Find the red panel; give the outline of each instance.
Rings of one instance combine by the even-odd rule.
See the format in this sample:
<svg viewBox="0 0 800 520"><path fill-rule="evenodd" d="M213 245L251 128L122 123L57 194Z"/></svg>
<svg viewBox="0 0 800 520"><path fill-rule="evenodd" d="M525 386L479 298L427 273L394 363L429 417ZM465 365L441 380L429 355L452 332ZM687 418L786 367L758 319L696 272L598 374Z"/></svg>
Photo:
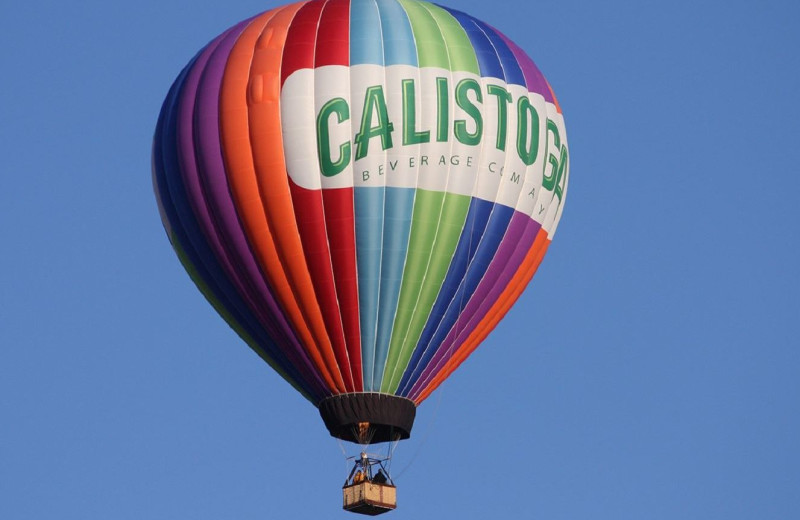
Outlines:
<svg viewBox="0 0 800 520"><path fill-rule="evenodd" d="M362 374L356 257L353 188L323 190L323 198L325 221L324 228L327 232L327 242L329 246L341 321L343 328L350 361L357 390L362 390ZM328 0L322 13L317 35L315 67L330 65L349 66L349 30L350 0Z"/></svg>
<svg viewBox="0 0 800 520"><path fill-rule="evenodd" d="M322 311L324 322L333 346L334 352L348 391L361 391L362 387L361 373L357 371L357 377L353 377L352 361L349 356L344 333L337 295L334 270L326 230L326 210L323 206L322 190L309 190L299 186L289 179L291 192L299 234L301 238L304 254L309 270L318 302ZM350 212L352 216L352 189L350 195ZM360 349L357 360L360 366Z"/></svg>
<svg viewBox="0 0 800 520"><path fill-rule="evenodd" d="M273 288L279 288L287 311L296 325L310 351L317 349L332 380L331 393L342 393L348 391L328 332L305 259L302 242L294 222L295 211L284 157L279 98L279 74L285 41L289 28L302 5L294 4L279 10L264 32L260 36L252 55L244 58L243 68L250 71L246 97L241 97L240 102L245 103L247 121L243 123L244 131L251 136L242 138L252 157L256 186L248 185L246 197L259 196L242 201L241 207L253 208L256 213L248 222L257 222L252 235ZM285 278L279 276L282 270Z"/></svg>
<svg viewBox="0 0 800 520"><path fill-rule="evenodd" d="M304 254L334 352L348 391L362 391L361 355L353 199L353 189L329 190L306 190L290 181L291 193ZM349 65L349 20L350 0L321 0L309 2L299 10L290 27L284 49L281 73L281 85L294 71L326 65Z"/></svg>
<svg viewBox="0 0 800 520"><path fill-rule="evenodd" d="M283 53L283 60L281 66L281 85L282 87L287 77L296 71L305 68L313 68L314 64L316 43L317 28L319 24L321 12L326 2L322 1L313 1L306 4L298 11L289 28Z"/></svg>
<svg viewBox="0 0 800 520"><path fill-rule="evenodd" d="M324 8L317 34L316 56L315 67L319 67L327 65L349 65L349 32L350 0L329 0Z"/></svg>
<svg viewBox="0 0 800 520"><path fill-rule="evenodd" d="M357 273L354 214L353 188L323 190L323 196L327 242L330 246L331 259L343 327L350 361L357 389L361 390L363 381L360 336L360 326Z"/></svg>

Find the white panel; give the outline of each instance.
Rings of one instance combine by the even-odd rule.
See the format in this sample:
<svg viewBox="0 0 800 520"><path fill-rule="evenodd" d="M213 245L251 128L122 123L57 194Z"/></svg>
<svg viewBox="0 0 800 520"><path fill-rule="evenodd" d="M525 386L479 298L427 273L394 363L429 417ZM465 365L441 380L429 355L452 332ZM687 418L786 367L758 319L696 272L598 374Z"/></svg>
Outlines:
<svg viewBox="0 0 800 520"><path fill-rule="evenodd" d="M449 158L453 139L452 128L454 101L453 95L454 81L449 70L434 68L422 68L420 72L420 94L417 106L418 130L430 130L431 134L430 142L421 145L419 155L416 159L418 167L418 175L417 186L423 189L435 191L445 191L448 183L449 167L449 159L444 164L440 164L441 158ZM438 100L436 82L438 78L447 78L448 84L449 112L449 121L448 142L438 142L436 138L438 111Z"/></svg>
<svg viewBox="0 0 800 520"><path fill-rule="evenodd" d="M306 189L335 188L353 187L352 155L354 151L351 145L351 160L342 172L334 176L326 177L321 174L317 145L317 116L325 103L336 98L342 98L349 101L350 93L350 80L349 67L335 65L313 69L300 69L287 78L281 91L281 113L285 155L288 174L295 183ZM326 124L329 132L332 160L339 160L339 145L352 141L352 111L351 118L340 123L335 115L331 115L328 120L320 123Z"/></svg>
<svg viewBox="0 0 800 520"><path fill-rule="evenodd" d="M516 208L524 188L532 176L536 182L536 176L534 172L536 167L535 163L529 167L524 162L517 151L518 129L518 100L522 97L529 97L527 88L519 85L510 85L509 90L512 96L512 102L508 108L508 125L506 151L506 159L500 187L495 201L511 208Z"/></svg>
<svg viewBox="0 0 800 520"><path fill-rule="evenodd" d="M462 143L456 139L453 127L456 120L463 119L467 120L467 130L471 133L475 131L475 122L463 109L457 106L455 99L455 90L460 81L467 79L474 79L481 85L481 78L476 75L464 72L454 72L450 74L449 87L449 94L450 120L448 133L449 143L436 143L430 149L430 168L426 171L423 167L419 184L421 188L469 196L473 194L480 160L481 146L484 142L486 135L482 136L481 143L475 146ZM478 103L474 97L469 97L483 113L485 108L486 96L482 91L483 103ZM434 121L432 128L435 128L436 112L425 115ZM432 88L432 96L436 94L435 86L429 87L425 88Z"/></svg>
<svg viewBox="0 0 800 520"><path fill-rule="evenodd" d="M309 69L300 69L287 78L281 91L281 119L286 163L288 174L293 181L302 187L309 189L320 189L321 185L316 145L316 118L314 98L314 71ZM258 142L253 144L258 147Z"/></svg>
<svg viewBox="0 0 800 520"><path fill-rule="evenodd" d="M542 188L543 176L553 174L548 158L551 153L560 159L560 151L549 138L546 126L548 118L557 124L562 144L567 144L563 118L552 103L546 103L541 95L527 92L528 98L539 116L539 146L535 163L526 167L517 151L518 101L527 91L523 87L463 72L452 73L444 69L428 68L420 69L406 65L383 66L364 64L350 68L336 65L296 71L287 79L281 92L281 112L288 173L295 183L307 189L371 186L414 187L478 197L513 207L546 225L548 232L553 232L560 216L566 189L569 165L562 181L563 199L550 210L554 192ZM382 86L389 120L392 124L392 147L383 151L380 136L370 139L368 156L356 161L357 147L354 139L360 129L367 89L374 86ZM317 146L317 116L324 105L336 97L347 101L351 117L340 123L334 114L322 123L328 125L332 160L339 160L339 146L345 142L350 144L350 160L341 173L331 177L321 175ZM466 78L477 79L482 86L482 103L469 96L480 109L483 117L483 134L479 146L466 145L456 139L453 126L456 119L466 119L469 131L475 131L474 120L456 104L455 91L459 81ZM429 143L404 145L402 81L407 79L414 80L416 107L416 131L430 131ZM513 97L508 106L506 151L497 149L498 119L497 97L487 93L489 84L507 88ZM437 78L448 78L448 100L447 142L437 142L438 109ZM377 126L377 113L367 125Z"/></svg>
<svg viewBox="0 0 800 520"><path fill-rule="evenodd" d="M505 164L508 148L504 151L497 148L497 136L499 131L498 118L499 111L497 97L493 95L488 95L488 85L495 85L507 88L506 83L495 78L482 78L483 105L481 110L483 119L483 132L478 172L473 196L493 202L496 198L505 168ZM507 108L511 110L511 105L507 104Z"/></svg>

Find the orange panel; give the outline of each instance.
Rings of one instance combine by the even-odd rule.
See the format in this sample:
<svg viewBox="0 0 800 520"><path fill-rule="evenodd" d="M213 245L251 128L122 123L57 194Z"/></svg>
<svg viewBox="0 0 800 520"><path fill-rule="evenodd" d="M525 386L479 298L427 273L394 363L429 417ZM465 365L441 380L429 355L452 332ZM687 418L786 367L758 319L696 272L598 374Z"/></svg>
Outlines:
<svg viewBox="0 0 800 520"><path fill-rule="evenodd" d="M303 3L298 3L265 13L254 20L241 35L229 58L221 94L220 116L226 165L230 171L230 185L249 240L267 278L288 319L297 332L304 347L330 389L335 393L345 392L345 386L321 317L294 222L294 214L283 155L279 97L279 79L282 49L289 24Z"/></svg>

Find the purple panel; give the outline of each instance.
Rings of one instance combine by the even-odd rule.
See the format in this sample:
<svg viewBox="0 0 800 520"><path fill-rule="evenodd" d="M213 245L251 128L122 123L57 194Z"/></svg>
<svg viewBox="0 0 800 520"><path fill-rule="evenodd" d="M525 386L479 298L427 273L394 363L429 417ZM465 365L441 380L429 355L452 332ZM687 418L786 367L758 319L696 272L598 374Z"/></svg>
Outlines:
<svg viewBox="0 0 800 520"><path fill-rule="evenodd" d="M194 211L209 243L231 281L271 338L275 339L282 351L319 395L331 394L281 311L260 270L241 227L228 187L219 135L219 94L227 58L239 35L250 20L239 24L224 37L216 48L212 46L200 56L187 79L179 111L179 143L183 177ZM195 117L194 106L203 106L202 117Z"/></svg>
<svg viewBox="0 0 800 520"><path fill-rule="evenodd" d="M492 28L507 44L514 54L522 69L526 81L526 85L529 92L541 94L548 103L555 103L555 100L546 80L538 68L532 60L521 48L499 31Z"/></svg>
<svg viewBox="0 0 800 520"><path fill-rule="evenodd" d="M451 354L455 352L474 330L497 300L521 265L533 244L541 225L525 214L516 212L512 218L505 236L484 277L458 320L430 363L414 386L408 396L412 400L417 398L420 393L448 360Z"/></svg>

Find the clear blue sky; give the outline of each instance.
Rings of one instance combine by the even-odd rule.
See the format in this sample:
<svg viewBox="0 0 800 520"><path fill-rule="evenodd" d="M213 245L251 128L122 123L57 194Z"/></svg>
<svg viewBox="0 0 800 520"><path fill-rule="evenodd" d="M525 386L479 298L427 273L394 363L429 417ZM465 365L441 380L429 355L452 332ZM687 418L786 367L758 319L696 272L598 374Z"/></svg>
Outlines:
<svg viewBox="0 0 800 520"><path fill-rule="evenodd" d="M800 516L800 235L800 56L800 4L794 1L625 1L492 2L472 0L448 3L498 27L528 51L552 84L565 113L571 148L571 183L564 217L543 266L518 304L474 356L420 410L413 438L399 447L394 462L401 506L389 519L788 519ZM160 105L174 77L199 48L230 25L278 3L252 0L217 1L61 2L6 2L0 10L0 148L3 157L0 205L0 519L342 519L340 487L345 477L345 460L336 441L328 436L315 410L254 355L207 305L179 264L164 235L150 184L150 141Z"/></svg>

